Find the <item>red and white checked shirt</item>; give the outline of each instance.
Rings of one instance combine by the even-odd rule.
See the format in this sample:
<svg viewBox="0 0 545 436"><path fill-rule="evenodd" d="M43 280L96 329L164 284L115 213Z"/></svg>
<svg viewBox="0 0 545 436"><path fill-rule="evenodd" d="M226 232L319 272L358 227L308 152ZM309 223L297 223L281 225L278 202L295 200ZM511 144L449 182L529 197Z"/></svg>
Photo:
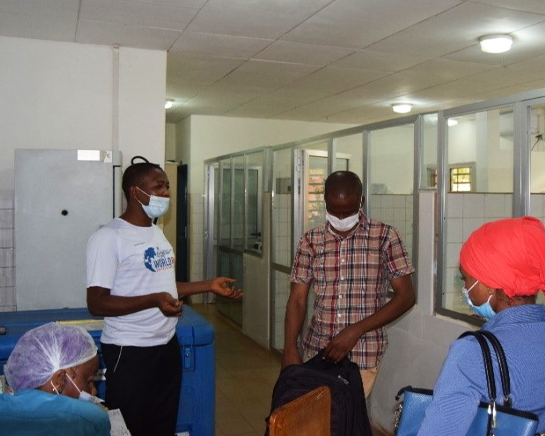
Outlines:
<svg viewBox="0 0 545 436"><path fill-rule="evenodd" d="M367 217L360 211L360 221L354 230L344 238L334 233L327 222L306 232L301 238L289 280L296 283L313 284L316 295L313 316L302 347L312 356L329 343L331 339L345 328L373 314L386 304L389 281L414 272L406 250L397 231L391 226ZM349 359L358 364L361 370L378 366L387 346L387 335L383 327L363 335L349 354Z"/></svg>

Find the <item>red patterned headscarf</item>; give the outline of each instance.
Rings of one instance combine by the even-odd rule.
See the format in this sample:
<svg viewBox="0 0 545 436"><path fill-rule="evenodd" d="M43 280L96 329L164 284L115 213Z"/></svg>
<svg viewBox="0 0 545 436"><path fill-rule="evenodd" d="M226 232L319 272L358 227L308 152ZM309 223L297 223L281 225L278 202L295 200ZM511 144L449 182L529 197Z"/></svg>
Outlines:
<svg viewBox="0 0 545 436"><path fill-rule="evenodd" d="M464 270L480 282L490 287L503 290L508 297L534 295L540 290L545 291L545 228L541 221L532 217L505 219L485 224L473 232L463 245L460 254L460 264Z"/></svg>

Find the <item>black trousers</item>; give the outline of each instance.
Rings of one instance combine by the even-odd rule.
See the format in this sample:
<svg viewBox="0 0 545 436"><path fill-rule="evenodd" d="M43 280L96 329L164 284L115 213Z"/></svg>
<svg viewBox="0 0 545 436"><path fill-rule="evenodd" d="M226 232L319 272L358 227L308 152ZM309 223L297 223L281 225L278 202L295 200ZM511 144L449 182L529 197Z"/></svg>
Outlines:
<svg viewBox="0 0 545 436"><path fill-rule="evenodd" d="M176 334L166 345L147 347L122 346L100 343L106 368L106 396L105 401L108 408L113 409L119 408L132 436L173 436L175 432L180 396L182 371L180 349Z"/></svg>

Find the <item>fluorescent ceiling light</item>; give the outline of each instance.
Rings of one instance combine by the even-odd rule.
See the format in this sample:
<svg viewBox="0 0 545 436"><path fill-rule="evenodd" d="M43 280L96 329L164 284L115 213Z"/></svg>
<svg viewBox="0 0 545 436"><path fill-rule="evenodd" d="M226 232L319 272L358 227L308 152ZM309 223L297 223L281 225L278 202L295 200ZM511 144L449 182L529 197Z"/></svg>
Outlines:
<svg viewBox="0 0 545 436"><path fill-rule="evenodd" d="M173 105L174 100L170 99L167 99L165 102L165 109L168 109L172 107Z"/></svg>
<svg viewBox="0 0 545 436"><path fill-rule="evenodd" d="M458 120L453 118L449 118L447 122L448 126L450 127L458 125Z"/></svg>
<svg viewBox="0 0 545 436"><path fill-rule="evenodd" d="M487 35L480 38L479 39L481 50L486 53L502 53L510 50L513 40L511 36L502 34L495 34L493 35Z"/></svg>
<svg viewBox="0 0 545 436"><path fill-rule="evenodd" d="M412 109L412 105L403 103L404 104L392 104L392 108L394 112L399 113L409 113Z"/></svg>

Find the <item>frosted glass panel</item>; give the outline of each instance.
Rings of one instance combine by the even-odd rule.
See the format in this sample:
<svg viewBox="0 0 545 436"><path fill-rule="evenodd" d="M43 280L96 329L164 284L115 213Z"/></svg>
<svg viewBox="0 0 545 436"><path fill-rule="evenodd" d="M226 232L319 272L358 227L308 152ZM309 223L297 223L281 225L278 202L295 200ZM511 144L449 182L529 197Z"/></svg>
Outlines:
<svg viewBox="0 0 545 436"><path fill-rule="evenodd" d="M263 152L247 154L246 157L247 185L246 183L247 200L246 204L247 208L246 213L246 249L262 253L262 232L261 228L262 224L261 210L262 206L261 200L262 186L263 162Z"/></svg>
<svg viewBox="0 0 545 436"><path fill-rule="evenodd" d="M233 247L239 250L243 250L244 246L244 156L240 156L233 159L234 165L234 211L232 231L233 231Z"/></svg>
<svg viewBox="0 0 545 436"><path fill-rule="evenodd" d="M221 162L221 199L220 222L220 245L228 247L231 245L231 171L231 159L227 159Z"/></svg>
<svg viewBox="0 0 545 436"><path fill-rule="evenodd" d="M370 217L395 227L400 234L410 257L412 255L413 215L413 195L414 137L414 126L410 124L369 132L369 196L369 213Z"/></svg>
<svg viewBox="0 0 545 436"><path fill-rule="evenodd" d="M438 118L437 114L423 115L423 134L421 152L421 174L420 187L423 189L430 189L437 188L437 160Z"/></svg>
<svg viewBox="0 0 545 436"><path fill-rule="evenodd" d="M334 162L334 171L347 170L354 172L362 179L363 173L363 142L362 133L334 139L334 142L336 154L336 158Z"/></svg>
<svg viewBox="0 0 545 436"><path fill-rule="evenodd" d="M513 115L512 108L505 107L452 118L448 119L448 177L447 191L452 192L513 193Z"/></svg>
<svg viewBox="0 0 545 436"><path fill-rule="evenodd" d="M293 213L292 206L292 171L293 149L279 150L274 152L273 183L273 189L274 193L272 209L272 221L273 241L272 262L278 264L286 266L291 266L292 252L292 217Z"/></svg>

